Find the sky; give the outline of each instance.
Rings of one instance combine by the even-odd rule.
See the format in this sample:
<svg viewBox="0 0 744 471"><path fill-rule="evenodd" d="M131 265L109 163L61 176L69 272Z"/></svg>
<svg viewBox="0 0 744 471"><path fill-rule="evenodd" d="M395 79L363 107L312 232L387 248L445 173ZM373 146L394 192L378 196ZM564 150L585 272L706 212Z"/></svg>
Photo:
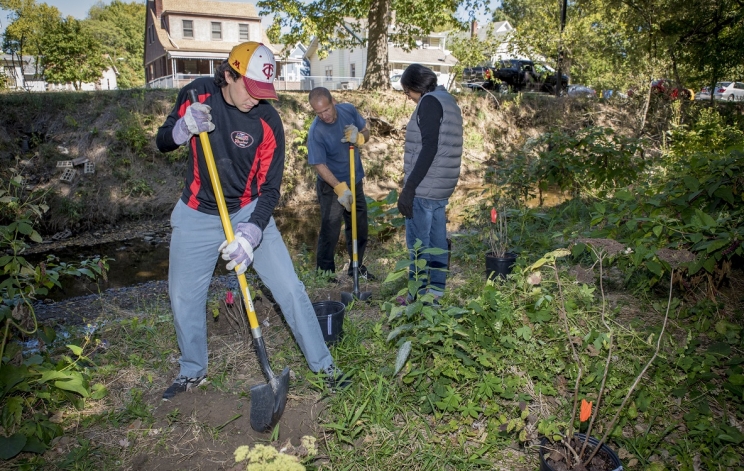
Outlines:
<svg viewBox="0 0 744 471"><path fill-rule="evenodd" d="M85 19L91 7L100 0L36 0L36 4L46 3L47 5L54 6L61 12L62 17L72 16L77 19ZM9 11L0 9L0 32L4 31L9 21L8 18ZM244 0L229 0L242 3L255 3L254 1ZM145 3L145 0L122 0L127 3L135 1L139 3ZM101 0L105 4L110 4L111 0ZM271 25L264 24L265 28Z"/></svg>
<svg viewBox="0 0 744 471"><path fill-rule="evenodd" d="M54 6L60 11L63 17L72 16L77 19L86 19L89 9L99 0L37 0L36 4L46 3L47 5ZM9 11L0 9L0 30L3 31L9 22L8 17ZM104 0L103 4L109 4L111 0ZM145 0L141 0L143 4Z"/></svg>

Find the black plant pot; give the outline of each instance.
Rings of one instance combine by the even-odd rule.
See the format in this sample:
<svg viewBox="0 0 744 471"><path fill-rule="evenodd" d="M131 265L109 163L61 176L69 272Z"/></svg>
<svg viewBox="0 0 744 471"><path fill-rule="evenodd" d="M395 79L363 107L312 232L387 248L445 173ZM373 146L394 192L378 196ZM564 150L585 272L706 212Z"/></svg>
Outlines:
<svg viewBox="0 0 744 471"><path fill-rule="evenodd" d="M623 467L619 458L615 452L604 443L595 457L600 457L605 459L611 467L608 469L611 471L623 471ZM549 465L544 455L549 455L551 450L549 449L550 443L546 437L542 437L540 444L539 452L540 466L540 471L554 471L557 469ZM599 441L593 437L589 437L587 441L590 447L596 447ZM582 441L584 440L585 434L577 433L573 436Z"/></svg>
<svg viewBox="0 0 744 471"><path fill-rule="evenodd" d="M497 257L491 252L486 253L486 274L489 279L495 278L506 279L506 275L511 273L516 261L517 255L511 252L506 252L503 257Z"/></svg>

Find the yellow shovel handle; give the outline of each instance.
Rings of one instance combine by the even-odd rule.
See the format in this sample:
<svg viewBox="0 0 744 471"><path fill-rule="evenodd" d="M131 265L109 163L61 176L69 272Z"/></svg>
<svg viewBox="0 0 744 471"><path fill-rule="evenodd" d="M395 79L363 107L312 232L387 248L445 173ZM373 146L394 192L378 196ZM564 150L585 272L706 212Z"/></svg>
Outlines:
<svg viewBox="0 0 744 471"><path fill-rule="evenodd" d="M350 144L350 179L352 198L351 222L352 228L352 241L353 245L352 256L353 266L358 268L357 238L357 221L355 182L355 157L354 146Z"/></svg>
<svg viewBox="0 0 744 471"><path fill-rule="evenodd" d="M211 146L207 132L200 132L199 137L204 154L220 217L227 241L230 243L234 240L234 234L231 221L227 209L223 192L220 181ZM248 320L252 331L258 330L258 336L261 336L258 322L245 274L239 274L238 279L247 313ZM195 90L190 90L190 98L192 103L198 103L198 96Z"/></svg>

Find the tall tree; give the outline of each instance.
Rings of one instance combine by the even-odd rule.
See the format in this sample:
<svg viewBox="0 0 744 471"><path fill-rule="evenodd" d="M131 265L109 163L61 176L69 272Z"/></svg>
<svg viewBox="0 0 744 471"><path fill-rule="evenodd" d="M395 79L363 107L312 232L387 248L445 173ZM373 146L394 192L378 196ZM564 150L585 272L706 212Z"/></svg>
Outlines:
<svg viewBox="0 0 744 471"><path fill-rule="evenodd" d="M68 17L47 33L42 42L44 52L42 63L46 80L53 83L73 83L75 89L79 90L83 82L94 82L101 78L102 73L108 66L101 44L83 27L82 23L72 17Z"/></svg>
<svg viewBox="0 0 744 471"><path fill-rule="evenodd" d="M604 88L617 88L645 82L652 78L668 77L684 85L699 84L702 80L712 83L724 76L744 73L741 53L744 42L744 3L740 0L723 0L699 3L693 9L686 0L574 0L569 3L566 26L562 38L572 81ZM515 43L535 59L545 58L549 63L555 63L557 56L560 7L556 0L503 0L494 15L500 19L508 19L516 29Z"/></svg>
<svg viewBox="0 0 744 471"><path fill-rule="evenodd" d="M367 48L366 72L362 85L364 89L389 89L388 46L389 42L408 49L414 48L416 40L441 26L457 22L453 14L460 6L475 10L487 9L485 0L272 0L259 0L257 4L263 14L273 13L282 26L290 27L283 40L288 43L302 41L306 43L313 37L318 41L320 53L337 48Z"/></svg>
<svg viewBox="0 0 744 471"><path fill-rule="evenodd" d="M144 86L144 31L146 7L142 2L136 2L126 3L119 0L113 0L110 4L106 5L99 1L89 10L88 17L83 24L93 37L99 41L119 72L118 83L119 88L130 88Z"/></svg>
<svg viewBox="0 0 744 471"><path fill-rule="evenodd" d="M679 81L686 79L711 85L723 78L740 78L744 73L744 64L742 52L744 44L744 3L740 0L719 0L715 2L703 2L692 8L684 0L651 0L638 4L631 0L615 0L632 7L633 16L629 22L645 26L654 39L653 48L655 53L667 56L670 62L670 76Z"/></svg>
<svg viewBox="0 0 744 471"><path fill-rule="evenodd" d="M45 3L37 4L35 0L0 0L0 8L10 11L9 19L10 21L3 35L2 48L4 52L12 55L14 61L19 60L22 69L23 56L33 56L37 65L36 70L40 71L39 63L43 50L42 41L48 31L54 28L62 17L58 9Z"/></svg>

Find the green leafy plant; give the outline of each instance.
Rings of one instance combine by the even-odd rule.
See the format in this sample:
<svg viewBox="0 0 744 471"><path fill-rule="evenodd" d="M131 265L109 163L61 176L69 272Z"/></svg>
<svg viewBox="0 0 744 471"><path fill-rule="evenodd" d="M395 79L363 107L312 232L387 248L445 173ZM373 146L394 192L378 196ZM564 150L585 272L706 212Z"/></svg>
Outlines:
<svg viewBox="0 0 744 471"><path fill-rule="evenodd" d="M490 253L497 257L504 257L509 247L507 216L507 210L503 204L497 207L492 207L490 214L489 239Z"/></svg>
<svg viewBox="0 0 744 471"><path fill-rule="evenodd" d="M642 157L642 141L620 135L610 128L598 127L587 127L574 132L556 130L546 133L539 138L527 141L526 145L510 158L501 160L488 176L496 181L513 198L521 198L525 201L537 191L542 205L543 192L551 188L568 191L576 197L583 192L593 192L604 195L616 188L621 188L635 182L638 175L644 170L646 162Z"/></svg>
<svg viewBox="0 0 744 471"><path fill-rule="evenodd" d="M658 249L669 248L688 251L690 255L686 257L686 266L678 271L678 281L688 289L705 282L709 297L714 296L717 288L730 271L730 258L744 253L740 243L744 240L744 211L738 202L741 198L744 180L742 176L744 153L736 148L722 154L700 153L691 156L683 163L671 166L665 175L637 185L633 191L623 190L616 192L614 200L596 203L591 223L598 227L597 235L625 241L634 251L627 264L628 280L632 277L639 286L654 286L671 267L656 255Z"/></svg>
<svg viewBox="0 0 744 471"><path fill-rule="evenodd" d="M23 177L17 174L4 182L0 195L4 220L11 220L8 224L0 226L0 248L5 254L0 259L3 275L0 290L2 301L0 305L0 380L0 403L2 407L2 425L6 435L0 435L0 459L8 459L23 451L42 453L53 438L62 434L62 428L56 423L51 422L45 410L54 410L66 402L80 407L84 398L100 398L107 393L102 385L89 386L89 366L92 362L84 353L91 343L91 337L86 335L83 345L67 344L62 352L55 356L50 350L56 336L52 328L39 326L32 303L37 297L46 295L49 289L61 286L59 279L63 275L84 276L94 279L105 274L107 263L105 259L97 259L76 264L59 263L54 256L47 257L46 261L34 266L22 256L30 242L41 242L41 237L33 225L47 209L43 201L24 195ZM26 339L36 337L43 347L37 354L24 355L18 342L9 342L15 338Z"/></svg>
<svg viewBox="0 0 744 471"><path fill-rule="evenodd" d="M563 461L569 469L585 469L598 452L609 436L632 397L641 380L659 354L670 311L679 305L679 301L672 299L672 280L670 279L669 298L661 329L658 335L654 352L629 387L619 406L615 407L615 413L604 428L605 432L596 446L587 448L588 438L591 434L606 392L605 388L613 356L615 343L614 332L606 318L606 303L602 279L604 262L606 258L622 254L624 247L615 241L599 239L583 241L589 246L596 257L600 272L599 284L602 296L601 321L606 331L595 338L593 349L595 357L599 348L607 351L601 374L601 380L597 391L591 391L593 402L582 398L579 418L580 424L587 421L586 438L574 442L574 426L579 408L579 400L582 396L581 387L582 377L589 367L591 355L582 355L577 346L584 347L583 342L579 339L574 340L577 331L569 326L569 311L563 294L562 283L558 274L557 259L569 255L570 251L566 249L560 249L547 254L533 264L529 269L536 270L544 266L550 267L554 273L558 295L559 316L562 321L567 344L570 348L571 358L575 365L576 375L570 417L563 430L556 429L552 421L539 430L552 441L553 458L555 462Z"/></svg>
<svg viewBox="0 0 744 471"><path fill-rule="evenodd" d="M366 198L368 211L368 217L369 225L368 229L369 235L383 239L392 235L396 228L403 226L405 224L404 219L397 210L396 204L398 197L398 193L395 189L388 193L384 199L377 201L367 196Z"/></svg>
<svg viewBox="0 0 744 471"><path fill-rule="evenodd" d="M417 239L411 251L413 256L413 260L399 260L396 264L393 272L387 275L383 283L392 283L404 277L408 277L407 285L398 292L398 296L406 297L413 299L424 293L428 285L428 275L431 270L443 270L436 268L432 268L427 265L426 255L441 255L448 251L437 248L422 248L423 244L421 240ZM427 293L422 300L429 302L433 302L433 295Z"/></svg>

